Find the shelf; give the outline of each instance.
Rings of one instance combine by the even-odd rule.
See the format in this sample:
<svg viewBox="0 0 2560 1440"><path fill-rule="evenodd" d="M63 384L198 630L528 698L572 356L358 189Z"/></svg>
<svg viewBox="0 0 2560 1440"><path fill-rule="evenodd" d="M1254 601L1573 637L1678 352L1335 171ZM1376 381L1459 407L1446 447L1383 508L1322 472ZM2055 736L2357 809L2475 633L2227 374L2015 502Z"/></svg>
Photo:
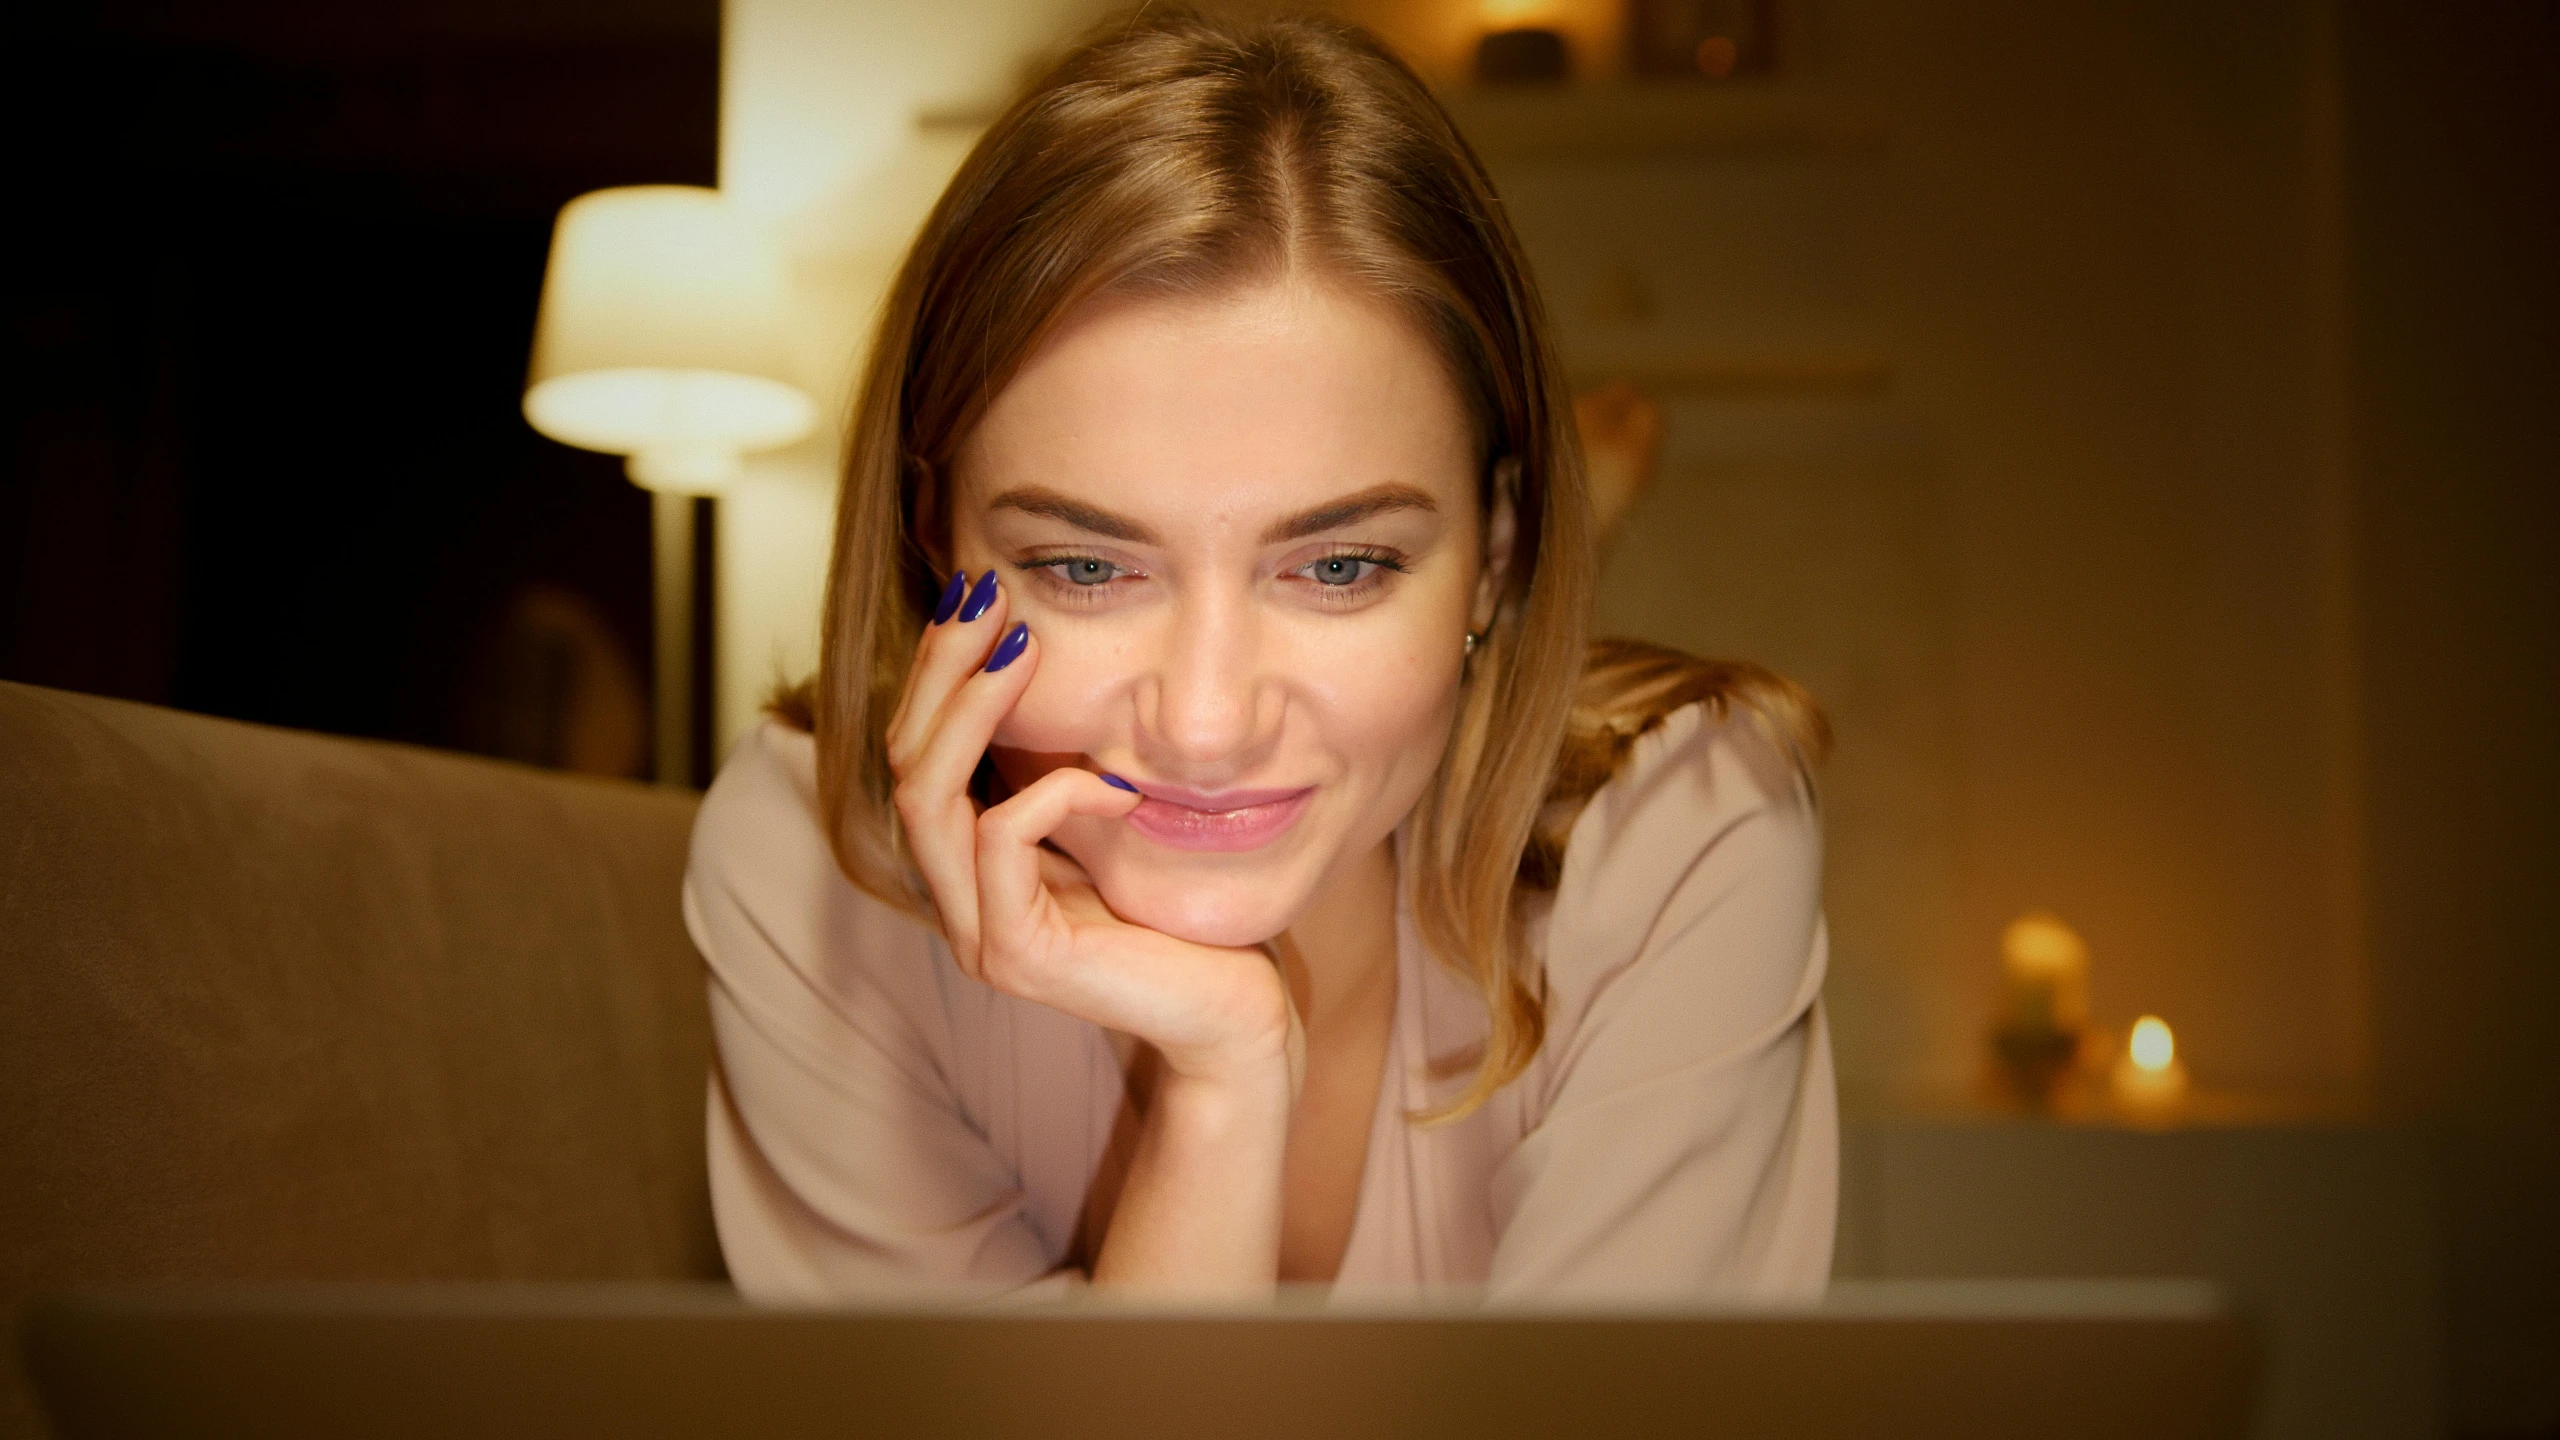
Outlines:
<svg viewBox="0 0 2560 1440"><path fill-rule="evenodd" d="M1753 397L1776 396L1836 399L1872 399L1888 390L1892 367L1882 356L1858 353L1786 355L1736 355L1662 359L1614 359L1592 356L1571 358L1566 366L1574 388L1585 389L1617 381L1630 382L1654 397Z"/></svg>
<svg viewBox="0 0 2560 1440"><path fill-rule="evenodd" d="M1885 127L1870 114L1822 95L1749 81L1726 85L1622 82L1444 90L1437 95L1480 156L1489 163L1567 160L1650 159L1797 153L1856 154L1881 149ZM919 134L972 137L996 117L993 108L965 106L923 111L914 118Z"/></svg>
<svg viewBox="0 0 2560 1440"><path fill-rule="evenodd" d="M1562 85L1549 87L1475 88L1444 91L1439 98L1486 163L1690 158L1778 154L1855 154L1880 150L1886 137L1883 125L1870 114L1819 94L1745 82L1729 86L1678 83Z"/></svg>
<svg viewBox="0 0 2560 1440"><path fill-rule="evenodd" d="M2191 1093L2171 1112L2147 1115L2123 1114L2098 1093L2068 1093L2052 1113L2039 1113L1988 1098L1971 1088L1896 1088L1888 1092L1853 1089L1840 1100L1845 1121L1874 1129L1920 1128L2127 1131L2146 1133L2237 1130L2373 1128L2384 1124L2361 1095L2345 1090L2242 1090L2203 1088Z"/></svg>

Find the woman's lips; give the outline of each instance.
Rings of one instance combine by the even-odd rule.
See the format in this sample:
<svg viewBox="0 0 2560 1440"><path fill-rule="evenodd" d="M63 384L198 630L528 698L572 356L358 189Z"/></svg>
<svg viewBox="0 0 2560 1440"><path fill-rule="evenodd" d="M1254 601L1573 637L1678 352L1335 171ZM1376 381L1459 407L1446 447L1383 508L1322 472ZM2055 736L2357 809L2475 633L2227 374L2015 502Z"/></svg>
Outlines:
<svg viewBox="0 0 2560 1440"><path fill-rule="evenodd" d="M1266 845L1286 831L1304 809L1314 787L1231 791L1213 795L1151 785L1139 786L1144 798L1127 818L1129 824L1151 839L1170 848L1199 851L1247 851Z"/></svg>

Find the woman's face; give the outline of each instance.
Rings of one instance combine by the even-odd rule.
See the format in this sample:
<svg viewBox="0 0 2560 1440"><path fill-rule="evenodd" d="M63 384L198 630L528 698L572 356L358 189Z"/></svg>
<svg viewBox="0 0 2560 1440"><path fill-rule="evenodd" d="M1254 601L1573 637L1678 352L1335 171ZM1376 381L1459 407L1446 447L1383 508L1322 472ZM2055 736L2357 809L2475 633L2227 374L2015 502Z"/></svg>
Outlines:
<svg viewBox="0 0 2560 1440"><path fill-rule="evenodd" d="M1373 855L1413 807L1438 763L1456 711L1465 633L1490 612L1484 533L1467 413L1437 353L1392 311L1307 281L1283 281L1219 296L1104 300L1074 315L999 395L954 459L950 519L954 563L977 573L992 567L1040 644L1036 677L995 737L994 761L1015 787L1064 764L1120 775L1148 797L1128 819L1072 818L1054 837L1122 918L1205 944L1252 944L1283 932L1327 879Z"/></svg>

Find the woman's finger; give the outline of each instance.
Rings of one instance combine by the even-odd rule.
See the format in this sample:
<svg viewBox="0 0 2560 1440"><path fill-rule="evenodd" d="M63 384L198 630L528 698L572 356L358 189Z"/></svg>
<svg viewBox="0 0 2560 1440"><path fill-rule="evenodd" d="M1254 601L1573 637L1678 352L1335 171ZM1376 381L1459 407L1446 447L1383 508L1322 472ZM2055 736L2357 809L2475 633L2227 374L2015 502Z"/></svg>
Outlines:
<svg viewBox="0 0 2560 1440"><path fill-rule="evenodd" d="M982 668L1006 632L1010 601L991 569L968 586L948 618L926 627L885 736L885 750L893 773L903 774L905 767L928 745L940 714L958 688Z"/></svg>
<svg viewBox="0 0 2560 1440"><path fill-rule="evenodd" d="M976 860L982 945L990 951L1018 951L1030 948L1030 930L1042 919L1045 888L1041 843L1073 814L1122 819L1144 798L1134 791L1117 787L1094 772L1067 767L1049 773L978 818Z"/></svg>
<svg viewBox="0 0 2560 1440"><path fill-rule="evenodd" d="M956 961L972 976L980 972L980 933L974 852L976 811L967 788L997 724L1018 698L1033 667L1005 665L1027 648L1027 634L1009 641L1000 627L1006 608L991 570L948 619L928 630L905 691L890 760L897 779L895 803L909 853L929 890ZM972 703L954 711L954 702L965 693Z"/></svg>
<svg viewBox="0 0 2560 1440"><path fill-rule="evenodd" d="M936 602L927 613L916 644L910 654L909 665L885 734L896 733L910 708L916 676L932 647L927 642L934 637L939 628L950 621L965 598L971 579L968 570L955 569L942 583Z"/></svg>
<svg viewBox="0 0 2560 1440"><path fill-rule="evenodd" d="M965 973L978 976L982 951L973 842L975 814L965 795L931 808L907 797L903 790L897 806L909 857L924 881L953 957Z"/></svg>
<svg viewBox="0 0 2560 1440"><path fill-rule="evenodd" d="M1024 624L1017 622L1000 637L980 669L960 683L943 703L930 730L899 777L899 792L936 803L966 795L967 787L1005 715L1010 712L1036 673L1039 647Z"/></svg>

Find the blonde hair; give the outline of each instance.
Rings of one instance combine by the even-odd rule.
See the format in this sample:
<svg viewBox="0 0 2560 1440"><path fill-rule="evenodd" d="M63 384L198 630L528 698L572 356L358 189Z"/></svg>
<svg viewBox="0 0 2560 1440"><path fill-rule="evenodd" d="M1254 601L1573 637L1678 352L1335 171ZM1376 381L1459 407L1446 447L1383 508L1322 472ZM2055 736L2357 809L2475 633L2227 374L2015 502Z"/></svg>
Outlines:
<svg viewBox="0 0 2560 1440"><path fill-rule="evenodd" d="M1528 1066L1544 1034L1543 980L1521 929L1521 887L1551 887L1571 818L1641 732L1684 703L1745 701L1791 730L1801 753L1819 753L1819 721L1799 692L1773 676L1616 641L1587 664L1593 573L1588 507L1568 392L1525 261L1481 164L1413 72L1359 29L1314 18L1239 24L1153 9L1103 26L1031 84L977 143L924 224L889 294L851 421L816 677L775 697L774 713L816 736L819 797L839 867L865 891L923 916L930 908L899 837L883 740L908 664L947 567L946 507L930 492L987 406L1049 332L1081 303L1100 294L1202 294L1296 273L1314 275L1396 308L1441 352L1469 409L1486 500L1506 476L1518 523L1495 618L1470 658L1450 744L1412 818L1406 875L1411 908L1426 944L1486 998L1491 1032L1469 1089L1430 1120L1463 1116Z"/></svg>

